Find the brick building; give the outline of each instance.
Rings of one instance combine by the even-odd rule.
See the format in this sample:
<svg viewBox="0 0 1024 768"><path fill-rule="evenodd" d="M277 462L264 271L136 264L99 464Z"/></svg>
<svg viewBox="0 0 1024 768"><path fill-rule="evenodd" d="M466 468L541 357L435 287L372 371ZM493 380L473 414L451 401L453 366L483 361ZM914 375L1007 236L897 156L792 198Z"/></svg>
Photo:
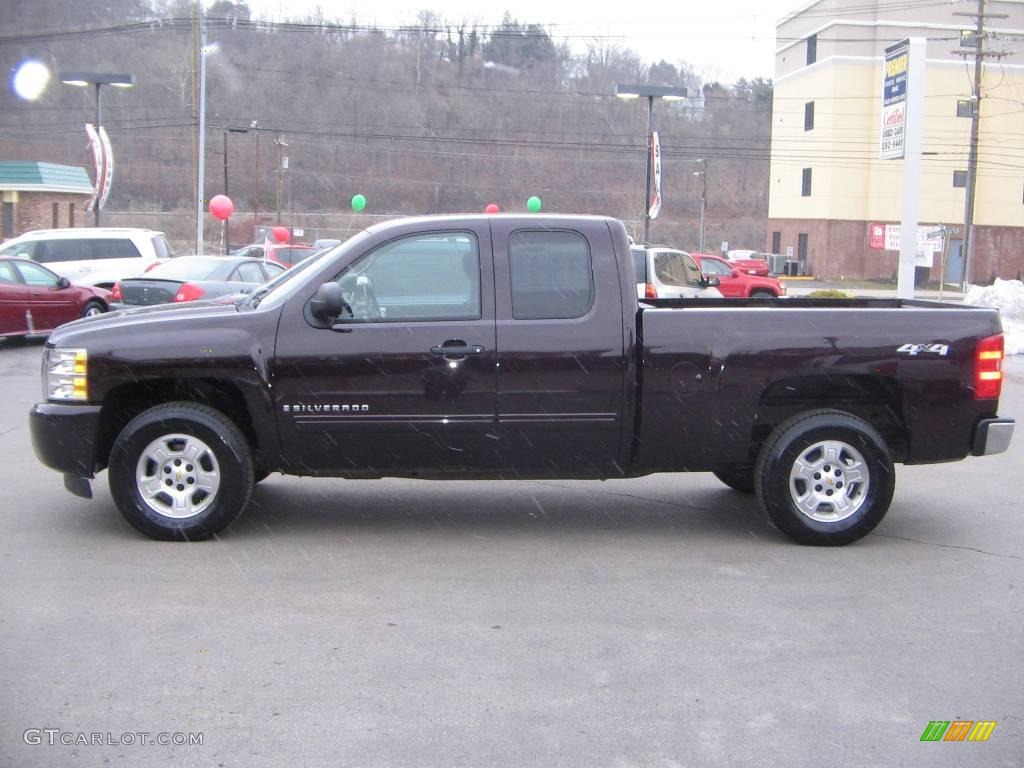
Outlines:
<svg viewBox="0 0 1024 768"><path fill-rule="evenodd" d="M934 229L940 224L963 229L974 59L957 57L961 32L973 29L974 19L954 14L975 9L975 4L911 4L874 0L853 4L845 0L808 1L778 22L773 106L767 250L785 254L790 247L806 273L824 277L891 278L897 270L898 252L870 246L872 225L899 224L902 217L903 160L880 160L884 48L908 37L927 39L919 226ZM994 36L986 47L1008 51L1009 56L985 62L982 91L971 282L1018 277L1024 268L1024 82L1024 4L1018 0L990 0L986 27ZM945 256L945 282L958 283L964 279L965 263L960 233L950 237ZM944 259L935 253L928 276L938 281Z"/></svg>
<svg viewBox="0 0 1024 768"><path fill-rule="evenodd" d="M0 197L2 201L2 240L7 239L31 230L91 225L91 218L83 211L94 188L84 168L43 162L0 162Z"/></svg>

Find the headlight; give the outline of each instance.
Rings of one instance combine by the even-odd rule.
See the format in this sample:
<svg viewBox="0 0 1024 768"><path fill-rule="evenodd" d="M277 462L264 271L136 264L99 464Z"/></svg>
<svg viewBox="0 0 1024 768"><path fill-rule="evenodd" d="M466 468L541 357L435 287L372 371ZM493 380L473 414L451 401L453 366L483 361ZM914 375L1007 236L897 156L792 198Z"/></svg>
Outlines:
<svg viewBox="0 0 1024 768"><path fill-rule="evenodd" d="M83 349L64 349L52 348L47 350L44 359L44 369L43 373L44 395L49 400L87 401L87 351Z"/></svg>

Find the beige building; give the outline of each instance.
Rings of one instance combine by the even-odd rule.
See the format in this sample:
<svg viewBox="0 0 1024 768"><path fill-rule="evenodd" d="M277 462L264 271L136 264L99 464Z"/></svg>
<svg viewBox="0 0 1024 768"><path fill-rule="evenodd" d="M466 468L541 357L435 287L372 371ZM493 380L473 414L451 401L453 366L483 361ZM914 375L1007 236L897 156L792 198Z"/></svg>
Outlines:
<svg viewBox="0 0 1024 768"><path fill-rule="evenodd" d="M772 253L792 253L804 272L822 277L894 277L899 253L871 247L871 224L899 224L902 217L903 160L880 160L880 144L884 50L909 36L927 38L925 108L919 223L932 229L939 224L955 227L963 224L971 119L958 116L958 103L971 98L974 60L959 57L961 30L973 30L975 19L953 15L977 11L977 3L896 3L891 0L842 1L820 0L806 4L778 22L775 78L767 245ZM1010 52L1006 57L986 60L982 91L973 256L970 279L975 282L1019 276L1024 268L1024 0L988 1L986 13L1007 14L1008 18L987 20L986 50ZM936 252L929 277L936 281L944 265L947 282L961 282L964 272L961 235L950 236L945 255Z"/></svg>

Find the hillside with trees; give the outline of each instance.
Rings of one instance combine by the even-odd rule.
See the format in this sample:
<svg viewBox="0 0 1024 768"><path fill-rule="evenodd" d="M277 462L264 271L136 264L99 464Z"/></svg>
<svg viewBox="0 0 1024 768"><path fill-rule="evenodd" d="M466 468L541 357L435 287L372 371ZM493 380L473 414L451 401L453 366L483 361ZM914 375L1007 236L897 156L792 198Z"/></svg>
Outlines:
<svg viewBox="0 0 1024 768"><path fill-rule="evenodd" d="M640 54L608 39L594 39L578 54L537 24L510 16L491 29L424 11L407 26L380 28L321 14L270 22L253 16L245 2L219 0L206 10L207 52L205 186L208 197L225 191L225 141L229 192L236 205L231 237L236 243L250 239L256 210L262 224L280 221L321 237L337 237L380 216L477 211L493 201L505 211L522 211L529 195L541 197L546 212L609 214L625 219L636 237L642 233L646 140L646 103L614 98L617 82L683 86L696 97L684 102L655 102L655 119L664 155L664 202L651 239L696 249L703 180L693 172L707 166L708 248L725 239L735 245L764 246L772 90L771 81L704 82L686 61L645 63ZM184 1L111 0L101 6L54 0L15 0L0 40L0 51L9 70L26 58L40 59L54 71L133 72L137 85L130 90L103 89L103 121L114 146L117 173L103 223L160 228L186 248L193 230L198 117L197 28L194 3ZM46 161L90 167L83 124L93 119L94 93L62 85L55 79L38 102L23 102L6 91L0 99L0 159ZM348 202L358 192L370 201L362 215L353 215ZM207 240L215 242L219 230L209 222Z"/></svg>

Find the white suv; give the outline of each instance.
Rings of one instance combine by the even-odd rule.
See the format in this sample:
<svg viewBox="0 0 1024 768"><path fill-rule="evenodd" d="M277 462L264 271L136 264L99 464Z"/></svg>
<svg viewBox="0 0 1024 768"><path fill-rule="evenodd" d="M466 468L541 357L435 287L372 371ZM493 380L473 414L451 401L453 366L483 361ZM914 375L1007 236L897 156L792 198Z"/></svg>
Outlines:
<svg viewBox="0 0 1024 768"><path fill-rule="evenodd" d="M723 294L717 289L718 279L709 282L691 256L686 252L663 246L645 246L635 243L631 248L636 275L638 299L721 298Z"/></svg>
<svg viewBox="0 0 1024 768"><path fill-rule="evenodd" d="M111 288L118 280L139 275L156 262L174 256L173 252L163 232L132 228L67 228L30 231L0 245L0 257L17 257L30 259L42 264L74 284Z"/></svg>

